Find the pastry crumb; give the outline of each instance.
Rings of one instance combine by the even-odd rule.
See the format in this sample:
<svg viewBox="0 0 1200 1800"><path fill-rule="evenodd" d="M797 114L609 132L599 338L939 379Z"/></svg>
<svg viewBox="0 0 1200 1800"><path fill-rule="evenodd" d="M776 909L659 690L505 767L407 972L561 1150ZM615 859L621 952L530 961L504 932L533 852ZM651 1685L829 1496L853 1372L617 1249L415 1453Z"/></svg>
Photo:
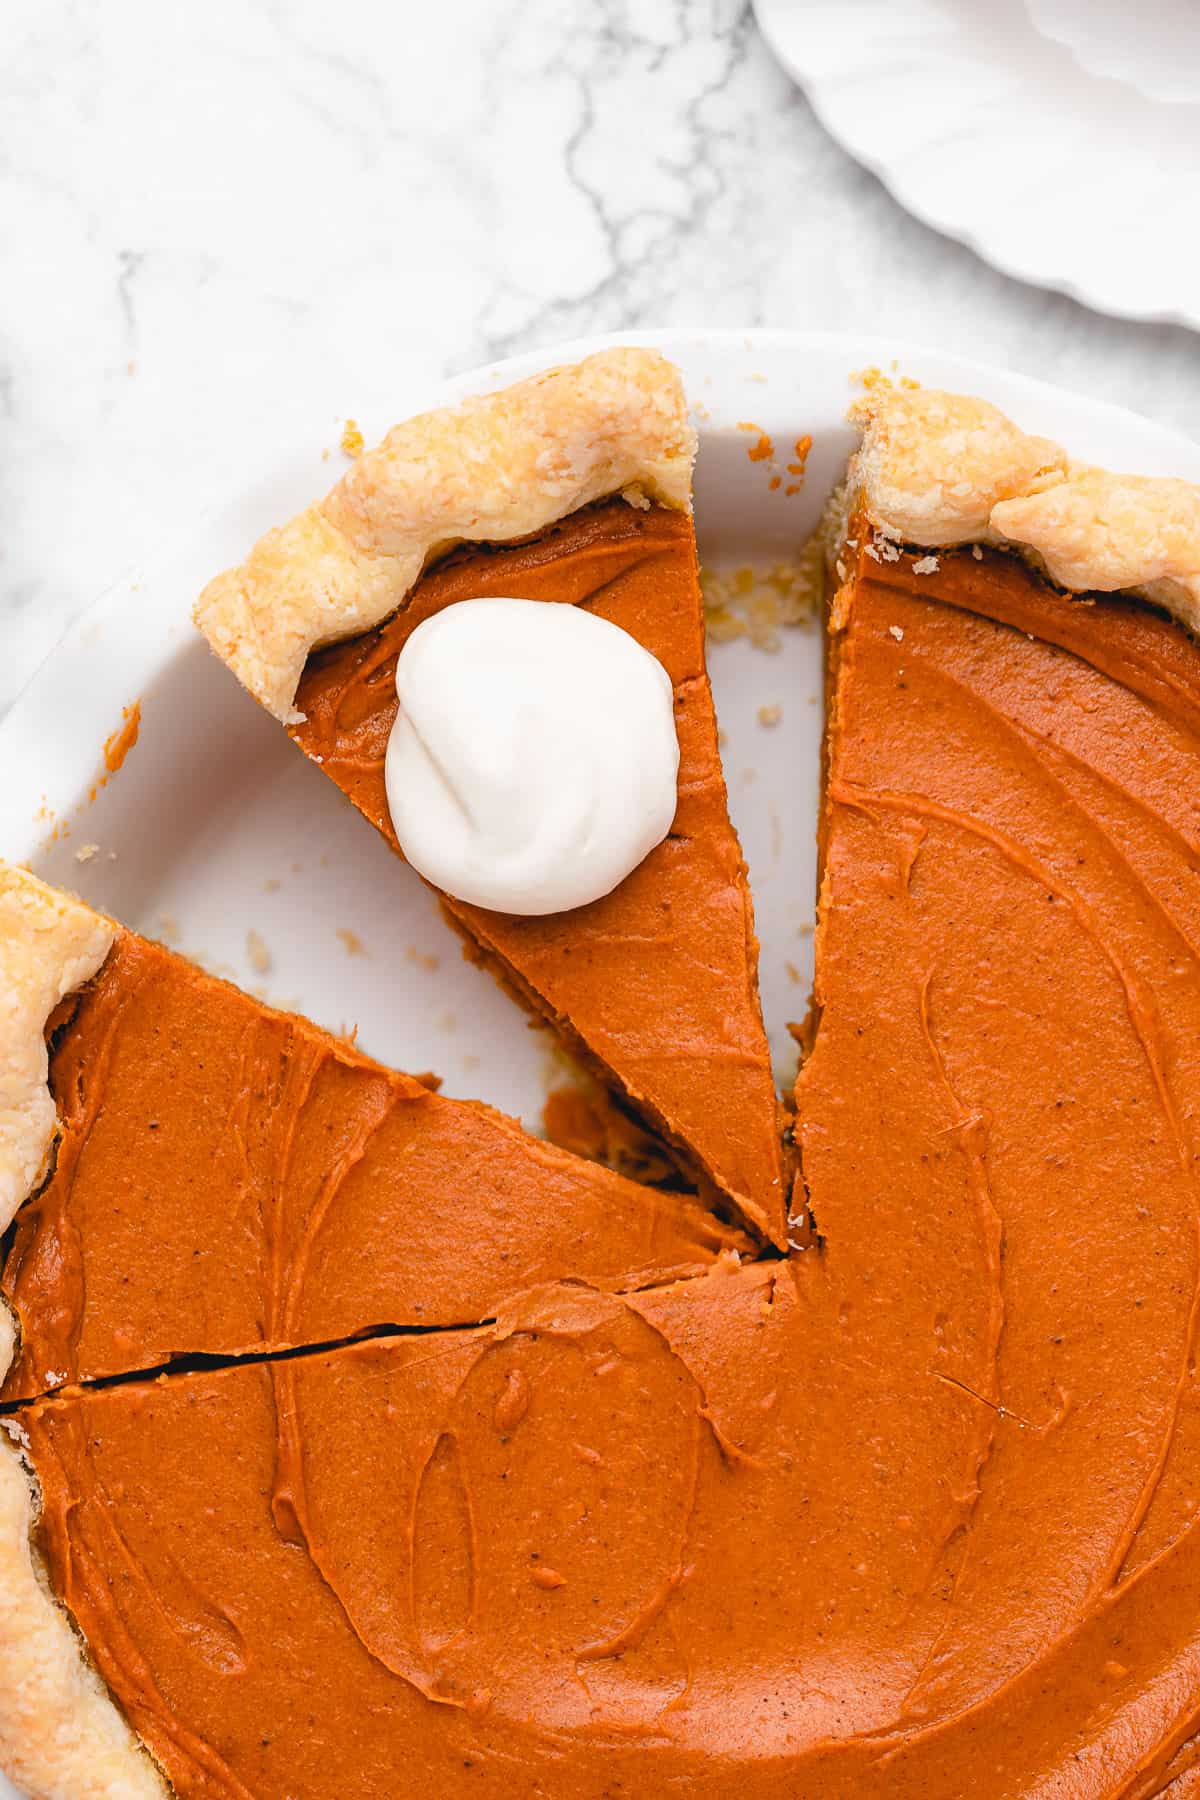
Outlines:
<svg viewBox="0 0 1200 1800"><path fill-rule="evenodd" d="M798 967L791 961L785 961L784 967L789 981L795 985L799 985L802 981L802 974Z"/></svg>
<svg viewBox="0 0 1200 1800"><path fill-rule="evenodd" d="M776 727L782 718L782 706L777 703L758 706L757 718L760 725L769 728Z"/></svg>
<svg viewBox="0 0 1200 1800"><path fill-rule="evenodd" d="M75 853L76 862L82 864L88 862L99 853L100 846L94 842L82 845Z"/></svg>
<svg viewBox="0 0 1200 1800"><path fill-rule="evenodd" d="M409 945L404 953L407 961L429 972L435 971L439 965L439 959L437 955L420 951L416 946Z"/></svg>
<svg viewBox="0 0 1200 1800"><path fill-rule="evenodd" d="M897 386L910 390L919 390L921 383L912 377L900 375L894 380L877 366L870 366L850 373L850 381L869 392L879 389L887 390ZM892 362L893 373L897 368L897 362Z"/></svg>
<svg viewBox="0 0 1200 1800"><path fill-rule="evenodd" d="M977 543L972 546L972 554L974 559L978 561L983 561L983 552L982 547Z"/></svg>
<svg viewBox="0 0 1200 1800"><path fill-rule="evenodd" d="M448 1011L440 1015L438 1022L440 1029L447 1032L454 1032L457 1027L457 1019L455 1013Z"/></svg>
<svg viewBox="0 0 1200 1800"><path fill-rule="evenodd" d="M813 440L812 436L809 432L796 439L794 447L795 460L787 464L787 473L796 477L802 481L806 471L807 460L812 448Z"/></svg>
<svg viewBox="0 0 1200 1800"><path fill-rule="evenodd" d="M875 560L893 564L900 560L902 553L900 545L890 538L877 531L872 542L865 546L865 552Z"/></svg>
<svg viewBox="0 0 1200 1800"><path fill-rule="evenodd" d="M763 571L747 564L728 570L702 568L700 577L707 636L715 644L746 638L757 648L775 654L782 646L781 631L794 626L812 627L819 615L823 594L824 563L819 544L812 538L795 559L778 563Z"/></svg>
<svg viewBox="0 0 1200 1800"><path fill-rule="evenodd" d="M366 951L363 941L357 932L347 927L343 927L336 930L336 935L343 945L347 953L352 956L366 955Z"/></svg>
<svg viewBox="0 0 1200 1800"><path fill-rule="evenodd" d="M342 450L348 457L357 458L362 452L364 448L364 440L362 432L356 421L352 418L347 418L344 425L340 441L340 446Z"/></svg>
<svg viewBox="0 0 1200 1800"><path fill-rule="evenodd" d="M258 931L252 929L248 931L246 941L247 953L252 967L257 974L267 974L272 966L272 957L264 940Z"/></svg>
<svg viewBox="0 0 1200 1800"><path fill-rule="evenodd" d="M775 453L773 441L767 432L756 422L749 420L739 420L736 426L737 430L755 435L755 442L747 448L747 454L750 460L755 463L773 458Z"/></svg>
<svg viewBox="0 0 1200 1800"><path fill-rule="evenodd" d="M165 944L178 944L180 934L178 922L173 914L165 912L159 915L158 924L160 938Z"/></svg>
<svg viewBox="0 0 1200 1800"><path fill-rule="evenodd" d="M893 624L888 627L889 634L898 642L903 642L905 633L903 627Z"/></svg>
<svg viewBox="0 0 1200 1800"><path fill-rule="evenodd" d="M263 892L270 894L278 891L281 885L279 878L268 878L263 884Z"/></svg>
<svg viewBox="0 0 1200 1800"><path fill-rule="evenodd" d="M937 572L940 565L937 555L928 555L915 561L912 566L914 574L921 575Z"/></svg>

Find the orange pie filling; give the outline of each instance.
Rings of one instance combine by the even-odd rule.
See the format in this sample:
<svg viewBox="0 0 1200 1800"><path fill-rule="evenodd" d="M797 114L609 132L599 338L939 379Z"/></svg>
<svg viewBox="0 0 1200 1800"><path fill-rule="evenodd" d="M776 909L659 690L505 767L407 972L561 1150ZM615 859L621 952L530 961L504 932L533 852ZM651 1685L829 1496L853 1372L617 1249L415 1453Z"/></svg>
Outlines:
<svg viewBox="0 0 1200 1800"><path fill-rule="evenodd" d="M458 1107L213 984L211 1042L172 959L125 939L56 1042L53 1081L67 1124L54 1179L21 1222L6 1273L28 1331L23 1393L44 1382L51 1355L74 1377L130 1365L130 1349L314 1342L380 1324L458 1326L40 1400L17 1415L45 1498L39 1534L49 1572L121 1706L182 1796L318 1796L351 1779L355 1794L699 1794L939 1797L1160 1792L1200 1750L1196 1114L1200 1083L1200 650L1144 605L1065 598L1009 557L966 549L930 557L860 555L835 600L813 1046L797 1084L797 1137L816 1247L738 1269L686 1201L640 1191L523 1138L483 1109ZM656 933L659 896L686 911L689 890L668 840L653 884L633 878L569 935L560 921L471 919L466 928L553 1011L604 1022L624 942ZM303 694L306 744L384 830L381 767L401 620L311 661ZM676 524L630 510L572 520L558 537L555 595L635 607L645 539ZM642 1003L670 1015L705 929L696 938L644 996L624 987L622 1048L673 1080L637 1031ZM679 832L703 834L711 718L703 708L697 762L685 717ZM480 587L494 553L467 553L425 579L413 611ZM497 590L534 591L541 545L494 554ZM696 1051L754 1070L735 1021L697 1028ZM684 1035L678 1106L703 1101ZM692 663L666 642L658 649L686 700ZM579 592L564 592L562 545L579 538ZM758 1151L722 1118L751 1189ZM163 1226L139 1294L147 1224ZM739 905L732 860L719 890Z"/></svg>
<svg viewBox="0 0 1200 1800"><path fill-rule="evenodd" d="M784 1241L786 1201L774 1084L758 1000L752 906L740 847L728 818L711 691L705 667L703 619L692 521L687 515L658 506L640 508L618 498L572 516L526 544L461 550L438 564L415 587L402 609L377 629L310 656L296 698L306 720L292 730L296 740L397 850L385 789L384 754L397 711L395 663L408 637L422 621L456 601L493 595L582 605L625 630L663 664L673 684L680 753L678 810L671 833L613 892L589 905L548 917L510 917L443 896L443 909L469 948L533 1013L552 1024L580 1060L662 1135L687 1174L711 1200L731 1199L740 1216L780 1244Z"/></svg>
<svg viewBox="0 0 1200 1800"><path fill-rule="evenodd" d="M337 1340L377 1326L440 1326L481 1321L513 1290L560 1278L636 1286L705 1266L725 1249L747 1249L746 1240L684 1196L646 1188L528 1137L515 1122L481 1105L445 1099L411 1077L391 1072L297 1016L276 1013L151 942L122 931L97 978L53 1020L50 1083L62 1124L53 1175L18 1216L3 1272L3 1290L22 1321L21 1351L0 1394L5 1401L152 1366L184 1353L231 1354Z"/></svg>

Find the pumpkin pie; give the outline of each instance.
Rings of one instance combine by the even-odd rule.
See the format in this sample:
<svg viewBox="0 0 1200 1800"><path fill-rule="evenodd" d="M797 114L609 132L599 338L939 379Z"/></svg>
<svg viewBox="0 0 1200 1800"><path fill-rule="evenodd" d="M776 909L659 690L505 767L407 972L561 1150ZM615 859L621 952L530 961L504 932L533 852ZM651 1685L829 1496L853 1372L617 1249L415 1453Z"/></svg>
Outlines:
<svg viewBox="0 0 1200 1800"><path fill-rule="evenodd" d="M685 1196L640 1185L531 1138L513 1121L485 1106L443 1098L424 1082L389 1070L299 1017L278 1012L14 869L0 868L0 979L10 999L3 1149L5 1221L32 1186L38 1191L19 1211L3 1265L2 1289L21 1324L20 1352L0 1393L4 1401L148 1368L184 1354L232 1355L335 1340L378 1326L423 1328L483 1320L513 1288L566 1278L634 1284L660 1279L748 1244Z"/></svg>
<svg viewBox="0 0 1200 1800"><path fill-rule="evenodd" d="M317 1796L350 1784L363 1796L689 1794L758 1800L1190 1794L1200 1769L1200 1617L1198 1107L1200 1082L1200 665L1200 494L1182 484L1103 475L966 397L879 387L857 409L863 444L830 511L829 690L814 1005L794 1101L808 1246L746 1262L709 1238L674 1271L682 1213L654 1257L639 1237L624 1276L615 1241L585 1275L573 1249L556 1272L530 1235L508 1276L485 1257L471 1279L490 1295L488 1318L459 1318L462 1242L436 1232L423 1243L421 1284L438 1322L330 1342L272 1339L255 1358L45 1391L8 1413L18 1455L0 1457L0 1756L31 1792L68 1796ZM113 926L29 887L45 922L43 975L5 1024L5 1173L12 1204L36 1182L55 1121L39 1047L49 1019L53 1070L112 952ZM76 1250L63 1232L28 1331L53 1330ZM336 1245L353 1259L357 1214Z"/></svg>
<svg viewBox="0 0 1200 1800"><path fill-rule="evenodd" d="M396 850L385 785L385 750L398 707L394 673L399 653L415 627L454 601L497 595L578 605L624 628L661 662L672 682L680 757L677 812L672 831L613 892L585 907L547 917L513 917L443 895L443 910L473 956L561 1037L570 1051L661 1137L695 1185L778 1245L785 1241L787 1199L775 1092L757 995L757 950L746 870L728 814L708 675L690 493L695 442L678 373L654 352L629 349L607 351L487 397L403 423L354 466L325 500L262 540L242 565L212 582L197 605L196 619L220 657Z"/></svg>

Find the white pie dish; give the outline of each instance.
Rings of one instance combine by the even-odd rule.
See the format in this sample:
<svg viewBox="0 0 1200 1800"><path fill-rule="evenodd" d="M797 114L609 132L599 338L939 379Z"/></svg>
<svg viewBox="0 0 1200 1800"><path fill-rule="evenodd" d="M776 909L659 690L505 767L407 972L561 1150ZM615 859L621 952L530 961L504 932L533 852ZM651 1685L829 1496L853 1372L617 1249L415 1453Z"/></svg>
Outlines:
<svg viewBox="0 0 1200 1800"><path fill-rule="evenodd" d="M68 635L0 725L0 855L25 862L152 935L166 935L281 1004L296 1006L335 1028L357 1022L364 1047L405 1069L436 1068L453 1094L476 1095L536 1121L545 1095L547 1048L485 974L466 964L428 893L215 660L189 623L191 603L207 577L245 552L252 538L329 484L336 470L315 447L199 523L194 534L105 595ZM680 364L701 428L696 510L704 554L767 566L797 549L843 465L851 436L843 421L855 371L874 365L991 397L1027 426L1107 465L1200 480L1200 447L1138 417L1000 372L884 342L780 333L660 332L623 338L657 345ZM782 1078L791 1070L786 1021L803 1013L810 972L822 648L815 630L794 630L772 656L743 642L715 647L711 658L733 811L751 866L760 929L764 1004ZM389 396L369 423L369 435L418 404L509 381L542 365L583 355L610 339L571 344L461 377L434 396ZM770 463L749 458L761 429L777 444L784 465L799 434L815 439L801 493L770 488ZM141 737L121 768L89 799L102 768L102 745L135 699L142 703ZM758 708L782 705L782 718L771 728L758 722ZM249 932L272 959L269 971L256 968Z"/></svg>

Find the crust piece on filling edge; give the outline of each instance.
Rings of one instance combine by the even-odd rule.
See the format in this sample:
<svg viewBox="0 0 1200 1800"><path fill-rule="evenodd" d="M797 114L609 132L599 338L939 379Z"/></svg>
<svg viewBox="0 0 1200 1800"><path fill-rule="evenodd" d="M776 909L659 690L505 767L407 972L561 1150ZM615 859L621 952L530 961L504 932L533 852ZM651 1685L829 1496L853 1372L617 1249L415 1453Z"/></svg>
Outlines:
<svg viewBox="0 0 1200 1800"><path fill-rule="evenodd" d="M31 1541L37 1506L35 1484L20 1459L20 1422L9 1420L0 1442L0 1764L17 1784L49 1800L159 1800L169 1791L87 1660L81 1640L49 1590ZM0 1231L44 1176L57 1124L49 1089L44 1025L58 1003L97 973L112 946L117 928L89 907L51 889L22 870L0 863ZM9 1366L15 1341L11 1313L0 1303L0 1380Z"/></svg>
<svg viewBox="0 0 1200 1800"><path fill-rule="evenodd" d="M1024 433L990 402L941 391L879 385L856 401L848 416L863 431L860 449L851 457L847 482L832 503L832 537L842 539L849 514L861 504L881 537L930 549L979 542L1019 553L1060 587L1073 592L1129 592L1166 609L1193 631L1200 632L1200 488L1182 480L1119 474L1073 460L1053 441Z"/></svg>
<svg viewBox="0 0 1200 1800"><path fill-rule="evenodd" d="M363 455L324 499L258 541L243 564L212 580L200 597L193 616L215 651L261 703L285 725L302 720L293 703L308 653L324 644L374 628L398 608L430 561L462 542L506 542L524 538L596 500L624 492L636 505L654 501L687 512L696 442L677 369L656 351L619 347L535 376L499 392L415 417L395 427L379 447Z"/></svg>

